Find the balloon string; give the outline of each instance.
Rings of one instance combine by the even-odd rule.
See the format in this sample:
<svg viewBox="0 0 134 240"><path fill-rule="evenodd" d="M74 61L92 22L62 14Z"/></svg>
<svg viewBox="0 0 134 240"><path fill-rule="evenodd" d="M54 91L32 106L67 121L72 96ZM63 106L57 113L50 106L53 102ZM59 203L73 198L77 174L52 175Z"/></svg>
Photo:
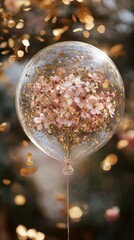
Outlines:
<svg viewBox="0 0 134 240"><path fill-rule="evenodd" d="M69 223L69 175L67 175L67 232L68 238L67 239L69 240L70 224Z"/></svg>

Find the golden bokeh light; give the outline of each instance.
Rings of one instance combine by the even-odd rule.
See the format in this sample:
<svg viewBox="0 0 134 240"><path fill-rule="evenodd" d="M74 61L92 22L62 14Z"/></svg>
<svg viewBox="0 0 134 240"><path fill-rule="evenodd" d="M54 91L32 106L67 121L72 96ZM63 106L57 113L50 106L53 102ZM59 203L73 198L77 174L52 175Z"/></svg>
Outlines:
<svg viewBox="0 0 134 240"><path fill-rule="evenodd" d="M26 237L27 240L27 228L26 227L22 225L18 225L18 227L16 229L17 236L18 235L22 237Z"/></svg>
<svg viewBox="0 0 134 240"><path fill-rule="evenodd" d="M69 209L69 215L71 219L75 220L76 218L76 220L81 218L83 216L83 212L80 207L76 206L73 206L73 207Z"/></svg>
<svg viewBox="0 0 134 240"><path fill-rule="evenodd" d="M10 185L11 184L11 180L7 179L3 179L2 181L4 185Z"/></svg>
<svg viewBox="0 0 134 240"><path fill-rule="evenodd" d="M17 195L16 195L14 199L14 203L19 206L21 206L25 204L26 203L26 199L24 195L19 194Z"/></svg>

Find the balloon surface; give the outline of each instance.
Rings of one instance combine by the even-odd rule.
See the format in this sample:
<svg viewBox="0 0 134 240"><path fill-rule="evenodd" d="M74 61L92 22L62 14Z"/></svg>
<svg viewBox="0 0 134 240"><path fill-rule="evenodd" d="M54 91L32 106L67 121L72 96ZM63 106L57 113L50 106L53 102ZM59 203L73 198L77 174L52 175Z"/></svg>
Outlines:
<svg viewBox="0 0 134 240"><path fill-rule="evenodd" d="M45 48L35 55L27 65L22 73L16 92L16 106L19 119L26 134L34 144L44 152L56 159L63 161L68 158L74 161L84 155L92 154L104 145L112 137L123 114L124 110L124 86L120 75L116 67L109 57L96 48L86 43L71 41L54 44Z"/></svg>

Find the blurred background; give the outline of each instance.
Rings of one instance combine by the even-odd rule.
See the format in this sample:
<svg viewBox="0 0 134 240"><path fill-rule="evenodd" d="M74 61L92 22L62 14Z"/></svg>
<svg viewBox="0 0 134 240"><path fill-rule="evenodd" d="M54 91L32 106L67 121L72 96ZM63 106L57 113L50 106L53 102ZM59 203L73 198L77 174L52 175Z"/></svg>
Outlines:
<svg viewBox="0 0 134 240"><path fill-rule="evenodd" d="M16 116L15 103L15 89L21 73L23 69L31 57L44 47L57 42L71 40L75 40L85 42L93 45L101 49L112 59L119 69L125 85L126 97L126 107L124 116L116 133L109 143L96 153L74 165L75 173L70 179L70 208L69 212L70 220L70 240L134 240L134 0L34 0L1 0L0 3L0 240L24 240L28 239L41 240L67 240L66 217L66 179L62 174L63 164L47 156L39 150L28 140L21 127Z"/></svg>

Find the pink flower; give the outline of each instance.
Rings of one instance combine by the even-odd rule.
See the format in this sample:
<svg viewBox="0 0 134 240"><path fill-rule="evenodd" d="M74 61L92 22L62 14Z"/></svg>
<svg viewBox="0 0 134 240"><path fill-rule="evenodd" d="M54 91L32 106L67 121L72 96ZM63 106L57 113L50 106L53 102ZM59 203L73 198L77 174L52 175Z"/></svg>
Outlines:
<svg viewBox="0 0 134 240"><path fill-rule="evenodd" d="M91 82L86 82L85 86L86 85L85 89L86 91L87 92L96 93L96 89L98 88L95 84L94 82L89 83Z"/></svg>
<svg viewBox="0 0 134 240"><path fill-rule="evenodd" d="M101 114L103 109L104 109L104 105L103 104L96 101L98 99L96 99L92 97L92 98L89 99L89 103L87 103L87 106L91 113L91 114L95 115L96 114Z"/></svg>

